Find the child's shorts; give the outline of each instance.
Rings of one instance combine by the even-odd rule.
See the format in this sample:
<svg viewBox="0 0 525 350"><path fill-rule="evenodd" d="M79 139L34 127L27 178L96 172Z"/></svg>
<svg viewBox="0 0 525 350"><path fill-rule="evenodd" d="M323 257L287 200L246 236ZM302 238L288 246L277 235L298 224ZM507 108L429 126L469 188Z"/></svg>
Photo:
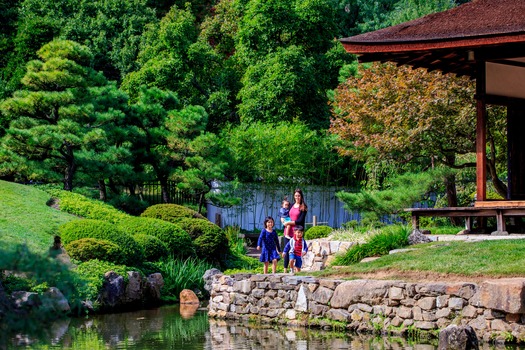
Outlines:
<svg viewBox="0 0 525 350"><path fill-rule="evenodd" d="M300 268L302 267L302 257L300 256L295 255L291 253L289 256L289 259L292 260L292 259L295 260L294 265L295 267Z"/></svg>

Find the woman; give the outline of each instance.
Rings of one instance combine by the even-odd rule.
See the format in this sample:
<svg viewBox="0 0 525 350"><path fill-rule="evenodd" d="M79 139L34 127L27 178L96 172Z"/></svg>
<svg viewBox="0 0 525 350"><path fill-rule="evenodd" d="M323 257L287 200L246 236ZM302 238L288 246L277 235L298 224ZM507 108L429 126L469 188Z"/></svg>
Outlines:
<svg viewBox="0 0 525 350"><path fill-rule="evenodd" d="M294 232L295 225L305 227L305 222L307 210L307 206L305 202L303 193L301 189L297 188L294 192L294 205L290 208L289 212L289 216L291 220L284 223L284 225L288 228L287 232ZM284 259L284 267L286 273L289 263L289 256L285 254ZM289 241L291 237L284 237L284 242L283 249Z"/></svg>

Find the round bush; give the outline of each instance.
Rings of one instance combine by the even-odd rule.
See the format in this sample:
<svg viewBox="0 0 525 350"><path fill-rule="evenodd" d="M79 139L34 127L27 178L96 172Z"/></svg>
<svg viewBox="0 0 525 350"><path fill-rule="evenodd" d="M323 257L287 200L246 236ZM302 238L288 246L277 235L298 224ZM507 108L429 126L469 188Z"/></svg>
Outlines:
<svg viewBox="0 0 525 350"><path fill-rule="evenodd" d="M220 259L221 254L227 253L228 249L228 240L223 230L215 224L207 220L199 219L182 219L179 224L194 240L193 242L199 257L212 261Z"/></svg>
<svg viewBox="0 0 525 350"><path fill-rule="evenodd" d="M171 204L159 204L148 207L141 215L142 217L146 217L159 219L173 223L177 223L183 218L192 218L207 219L196 211L181 205Z"/></svg>
<svg viewBox="0 0 525 350"><path fill-rule="evenodd" d="M179 257L189 257L195 255L195 248L190 235L178 225L158 219L143 217L130 217L119 222L117 226L121 231L134 236L140 234L154 236L166 244L169 254Z"/></svg>
<svg viewBox="0 0 525 350"><path fill-rule="evenodd" d="M328 226L313 226L306 231L304 236L305 240L316 239L328 237L333 230L334 229Z"/></svg>
<svg viewBox="0 0 525 350"><path fill-rule="evenodd" d="M134 266L143 261L143 252L141 246L134 240L132 236L118 229L117 226L104 221L88 219L81 220L75 220L61 225L58 230L64 244L83 238L93 238L107 240L118 245L122 251L123 257L123 264Z"/></svg>
<svg viewBox="0 0 525 350"><path fill-rule="evenodd" d="M118 245L108 240L89 238L83 238L71 242L65 245L65 248L68 254L73 258L83 262L94 259L96 259L121 264L124 258L122 251Z"/></svg>
<svg viewBox="0 0 525 350"><path fill-rule="evenodd" d="M154 236L150 235L142 234L135 234L134 238L142 247L144 251L144 256L146 261L156 261L160 259L169 255L169 251L167 245L158 238Z"/></svg>

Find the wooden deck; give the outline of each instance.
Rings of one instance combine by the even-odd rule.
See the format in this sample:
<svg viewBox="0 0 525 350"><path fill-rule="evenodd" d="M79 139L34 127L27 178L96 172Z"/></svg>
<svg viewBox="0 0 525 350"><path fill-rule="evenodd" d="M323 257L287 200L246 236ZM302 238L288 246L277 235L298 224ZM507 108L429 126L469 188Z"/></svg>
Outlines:
<svg viewBox="0 0 525 350"><path fill-rule="evenodd" d="M509 217L525 217L525 201L480 201L475 203L474 207L460 207L438 208L409 208L404 211L411 212L413 229L419 229L419 217L463 217L465 220L465 228L468 233L472 230L472 218L477 217L496 217L496 231L492 232L492 235L504 235L508 234L506 226L505 219Z"/></svg>

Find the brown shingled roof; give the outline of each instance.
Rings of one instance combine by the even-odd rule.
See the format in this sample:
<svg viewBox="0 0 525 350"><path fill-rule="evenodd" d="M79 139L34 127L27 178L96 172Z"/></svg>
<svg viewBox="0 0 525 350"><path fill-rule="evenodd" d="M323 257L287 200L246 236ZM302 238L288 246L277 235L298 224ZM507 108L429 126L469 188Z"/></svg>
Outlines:
<svg viewBox="0 0 525 350"><path fill-rule="evenodd" d="M362 42L373 43L404 42L460 39L506 34L516 34L525 33L525 0L475 0L444 12L432 14L412 21L380 30L355 36L342 41L358 43Z"/></svg>
<svg viewBox="0 0 525 350"><path fill-rule="evenodd" d="M525 0L473 0L473 1L443 12L433 14L408 22L376 31L342 39L341 41L348 52L360 55L359 59L363 62L378 61L391 61L401 64L406 64L418 67L425 67L431 70L436 69L461 75L475 76L476 67L473 60L467 60L469 50L474 53L476 58L495 59L525 56Z"/></svg>

